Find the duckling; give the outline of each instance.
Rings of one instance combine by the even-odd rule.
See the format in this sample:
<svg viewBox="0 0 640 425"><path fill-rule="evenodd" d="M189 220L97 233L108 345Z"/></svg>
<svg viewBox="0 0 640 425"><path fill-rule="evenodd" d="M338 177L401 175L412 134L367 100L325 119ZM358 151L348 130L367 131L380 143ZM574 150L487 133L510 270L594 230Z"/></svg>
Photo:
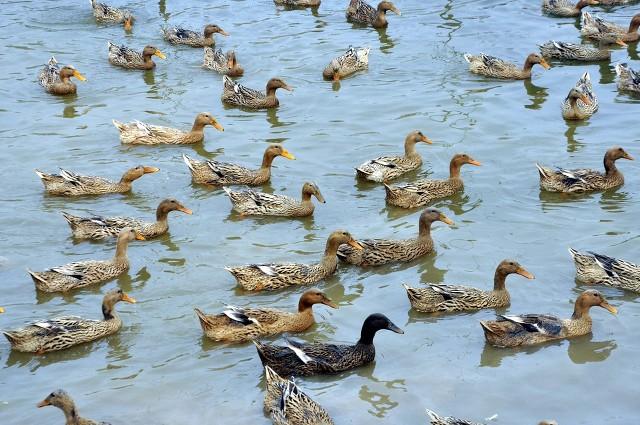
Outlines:
<svg viewBox="0 0 640 425"><path fill-rule="evenodd" d="M106 282L120 275L129 269L129 261L127 255L127 249L129 242L135 239L140 240L146 240L143 236L137 233L129 227L124 227L118 235L115 256L109 260L89 260L69 263L58 267L51 268L42 272L35 272L27 270L29 274L34 282L37 289L44 292L64 292L93 284Z"/></svg>
<svg viewBox="0 0 640 425"><path fill-rule="evenodd" d="M576 278L580 283L589 284L599 284L618 288L640 293L640 266L627 261L592 252L582 253L570 248L568 249L574 261L576 269Z"/></svg>
<svg viewBox="0 0 640 425"><path fill-rule="evenodd" d="M368 68L368 56L371 48L357 48L350 47L345 53L335 58L327 65L323 71L323 78L326 80L330 80L337 81L358 71L363 70Z"/></svg>
<svg viewBox="0 0 640 425"><path fill-rule="evenodd" d="M362 249L361 245L353 238L349 232L342 230L338 230L331 233L326 243L325 251L320 263L311 265L287 263L283 264L254 264L224 268L234 276L240 286L249 291L274 290L295 285L309 285L317 282L331 275L336 271L338 261L336 257L338 248L342 244L348 244L357 249Z"/></svg>
<svg viewBox="0 0 640 425"><path fill-rule="evenodd" d="M592 320L588 312L592 306L600 306L615 315L618 310L609 304L602 294L595 290L586 290L576 299L574 312L571 319L560 319L554 316L537 314L515 315L499 315L496 321L480 321L487 342L498 347L510 347L534 345L549 341L574 337L590 333L592 328Z"/></svg>
<svg viewBox="0 0 640 425"><path fill-rule="evenodd" d="M242 67L237 62L236 53L232 50L228 51L225 56L221 49L215 50L211 47L205 47L204 50L203 68L212 70L224 75L227 75L231 77L238 77L243 75L244 71Z"/></svg>
<svg viewBox="0 0 640 425"><path fill-rule="evenodd" d="M565 99L562 106L562 115L565 120L580 120L588 118L598 110L598 101L592 86L589 73L585 72L575 85L570 91L568 95Z"/></svg>
<svg viewBox="0 0 640 425"><path fill-rule="evenodd" d="M122 23L124 27L125 31L131 31L134 19L135 19L129 10L121 9L102 3L98 2L95 0L90 0L94 16L98 22L109 23Z"/></svg>
<svg viewBox="0 0 640 425"><path fill-rule="evenodd" d="M386 196L387 203L396 206L404 208L416 208L427 204L436 199L444 198L464 189L463 181L460 175L460 168L467 163L478 167L482 164L466 154L455 154L450 162L450 177L445 180L421 179L411 183L393 186L385 184Z"/></svg>
<svg viewBox="0 0 640 425"><path fill-rule="evenodd" d="M604 20L597 16L593 16L587 12L582 13L581 26L581 34L587 38L598 39L606 35L611 33L620 35L623 42L634 42L640 40L640 35L637 30L640 28L640 13L633 16L628 27L628 29L613 23Z"/></svg>
<svg viewBox="0 0 640 425"><path fill-rule="evenodd" d="M104 422L98 422L79 416L78 410L73 400L67 392L61 389L58 389L51 393L43 400L37 404L38 408L49 406L53 406L58 408L63 411L66 421L66 425L110 425L110 423Z"/></svg>
<svg viewBox="0 0 640 425"><path fill-rule="evenodd" d="M166 59L166 56L158 49L152 46L148 45L140 52L134 50L124 45L119 46L112 43L113 42L108 42L108 56L109 62L113 65L130 69L147 70L153 69L156 65L151 56L156 56L162 59Z"/></svg>
<svg viewBox="0 0 640 425"><path fill-rule="evenodd" d="M206 112L201 112L196 116L191 130L187 132L180 130L174 128L143 123L137 120L129 123L123 123L113 119L112 122L119 132L121 144L155 145L158 144L194 144L204 141L204 126L211 125L219 131L224 131L224 129L212 115Z"/></svg>
<svg viewBox="0 0 640 425"><path fill-rule="evenodd" d="M242 215L278 216L293 217L300 217L309 216L313 214L315 207L311 199L312 195L316 197L319 202L326 203L317 185L311 182L305 182L302 188L302 197L301 201L284 195L270 194L251 190L237 191L231 191L229 188L223 187L225 191L232 203L233 209Z"/></svg>
<svg viewBox="0 0 640 425"><path fill-rule="evenodd" d="M322 0L274 0L275 4L280 6L295 7L307 7L316 8L320 6Z"/></svg>
<svg viewBox="0 0 640 425"><path fill-rule="evenodd" d="M605 34L599 40L599 48L594 48L582 45L572 43L551 41L539 46L542 56L549 58L553 58L563 60L588 61L595 61L610 60L611 56L611 51L606 48L611 44L617 44L626 48L627 44L623 42L620 36L616 34Z"/></svg>
<svg viewBox="0 0 640 425"><path fill-rule="evenodd" d="M223 78L223 92L221 98L222 102L231 105L244 107L254 109L266 109L279 106L279 101L276 96L276 90L279 88L289 91L293 91L293 88L288 85L281 78L271 78L266 85L266 94L257 90L243 86L235 82L226 75Z"/></svg>
<svg viewBox="0 0 640 425"><path fill-rule="evenodd" d="M522 70L516 65L498 58L482 53L478 55L465 54L464 57L469 64L469 68L471 72L489 77L503 79L513 79L518 80L527 79L531 77L533 65L538 64L547 70L551 67L544 58L539 55L533 53L527 56Z"/></svg>
<svg viewBox="0 0 640 425"><path fill-rule="evenodd" d="M346 18L348 22L370 25L376 28L385 28L389 25L386 16L386 11L391 11L400 17L401 13L391 1L381 1L376 8L373 7L362 0L350 0L350 2L346 12Z"/></svg>
<svg viewBox="0 0 640 425"><path fill-rule="evenodd" d="M568 0L542 0L542 10L547 14L560 17L576 17L581 15L583 9L588 6L594 6L600 3L596 0L579 0L576 4L572 3Z"/></svg>
<svg viewBox="0 0 640 425"><path fill-rule="evenodd" d="M417 143L421 143L432 144L432 141L420 131L416 130L408 134L405 139L404 146L405 153L404 156L383 156L367 161L356 168L356 173L358 177L377 182L385 182L396 178L421 166L422 164L422 158L415 148Z"/></svg>
<svg viewBox="0 0 640 425"><path fill-rule="evenodd" d="M266 149L264 153L262 163L260 168L256 170L251 169L235 164L210 160L202 162L192 159L183 153L183 160L191 172L193 182L200 184L208 184L217 186L230 185L244 185L255 186L263 184L270 180L271 174L271 165L276 157L281 156L290 160L295 160L294 156L280 144L271 144Z"/></svg>
<svg viewBox="0 0 640 425"><path fill-rule="evenodd" d="M56 58L52 56L49 61L40 72L38 77L40 85L49 93L56 95L60 95L75 94L77 91L77 86L69 78L74 77L81 81L86 81L86 78L77 70L71 65L67 65L61 68L57 64Z"/></svg>
<svg viewBox="0 0 640 425"><path fill-rule="evenodd" d="M66 196L101 195L109 193L125 193L131 190L132 182L146 174L159 172L159 168L147 166L137 166L126 171L118 183L101 177L91 176L83 176L61 168L59 174L47 174L35 169L36 174L40 177L46 192L51 195Z"/></svg>
<svg viewBox="0 0 640 425"><path fill-rule="evenodd" d="M536 163L539 172L541 189L552 192L558 192L571 193L601 190L606 190L620 186L624 183L624 178L621 172L617 168L615 164L615 160L622 159L633 160L633 157L628 154L623 148L616 146L606 151L604 158L604 162L605 174L591 169L578 169L570 170L559 168L555 170L548 168Z"/></svg>
<svg viewBox="0 0 640 425"><path fill-rule="evenodd" d="M194 47L210 47L215 45L215 40L212 36L216 33L220 34L224 36L230 35L217 25L209 24L204 27L202 34L195 31L177 27L163 28L162 30L165 40L172 44L179 44Z"/></svg>
<svg viewBox="0 0 640 425"><path fill-rule="evenodd" d="M427 209L420 215L419 224L419 233L417 238L402 240L374 239L364 239L358 241L363 249L354 249L348 245L341 245L338 250L337 255L339 259L349 263L364 267L369 266L377 266L393 262L408 262L433 252L434 248L433 240L431 237L431 227L433 222L437 221L441 221L449 225L453 225L453 221L436 209Z"/></svg>
<svg viewBox="0 0 640 425"><path fill-rule="evenodd" d="M618 79L618 89L624 91L630 91L640 93L640 73L636 71L631 68L625 63L621 64L617 64L615 68Z"/></svg>

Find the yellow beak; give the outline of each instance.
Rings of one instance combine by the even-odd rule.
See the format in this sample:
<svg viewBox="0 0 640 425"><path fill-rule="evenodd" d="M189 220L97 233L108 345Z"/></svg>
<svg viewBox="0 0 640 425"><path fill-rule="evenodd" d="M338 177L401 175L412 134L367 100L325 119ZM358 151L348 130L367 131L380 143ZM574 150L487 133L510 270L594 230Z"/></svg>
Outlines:
<svg viewBox="0 0 640 425"><path fill-rule="evenodd" d="M86 79L81 73L76 70L74 70L73 75L76 78L81 81L86 81Z"/></svg>
<svg viewBox="0 0 640 425"><path fill-rule="evenodd" d="M520 268L515 272L518 274L529 279L535 279L534 275L525 269L524 268Z"/></svg>
<svg viewBox="0 0 640 425"><path fill-rule="evenodd" d="M286 158L290 160L295 160L295 156L290 153L290 152L283 148L282 153L281 155Z"/></svg>
<svg viewBox="0 0 640 425"><path fill-rule="evenodd" d="M129 303L135 304L136 302L136 300L125 293L122 297L122 301Z"/></svg>
<svg viewBox="0 0 640 425"><path fill-rule="evenodd" d="M146 240L146 238L142 235L140 233L136 232L136 237L135 235L136 240Z"/></svg>
<svg viewBox="0 0 640 425"><path fill-rule="evenodd" d="M160 169L156 167L155 167L146 166L142 168L144 168L144 172L145 174L150 173L154 173L160 171Z"/></svg>
<svg viewBox="0 0 640 425"><path fill-rule="evenodd" d="M604 308L610 312L611 314L616 315L617 313L617 309L609 304L607 301L603 301L600 305L603 309Z"/></svg>
<svg viewBox="0 0 640 425"><path fill-rule="evenodd" d="M156 52L155 50L154 55L162 59L166 59L166 57L161 51L156 49Z"/></svg>
<svg viewBox="0 0 640 425"><path fill-rule="evenodd" d="M212 119L211 121L211 125L215 128L220 131L224 131L224 130L223 126L216 121L217 120Z"/></svg>
<svg viewBox="0 0 640 425"><path fill-rule="evenodd" d="M193 214L192 210L182 206L178 207L178 210L186 214L192 215Z"/></svg>
<svg viewBox="0 0 640 425"><path fill-rule="evenodd" d="M541 58L540 65L546 69L548 69L547 70L551 68L551 65L543 58Z"/></svg>
<svg viewBox="0 0 640 425"><path fill-rule="evenodd" d="M363 246L355 240L352 240L348 242L349 245L358 250L363 250Z"/></svg>
<svg viewBox="0 0 640 425"><path fill-rule="evenodd" d="M449 225L453 225L455 223L445 215L441 213L440 216L440 221L441 221Z"/></svg>

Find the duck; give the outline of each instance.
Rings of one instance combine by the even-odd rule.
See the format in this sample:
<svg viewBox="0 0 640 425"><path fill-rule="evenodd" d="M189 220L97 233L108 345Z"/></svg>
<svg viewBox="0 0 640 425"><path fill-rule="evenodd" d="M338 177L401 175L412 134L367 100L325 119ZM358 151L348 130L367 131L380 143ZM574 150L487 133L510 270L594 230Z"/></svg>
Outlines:
<svg viewBox="0 0 640 425"><path fill-rule="evenodd" d="M616 34L605 34L599 41L599 48L595 48L583 45L565 42L557 42L553 40L539 46L541 54L546 58L551 58L563 60L584 61L595 61L610 60L611 56L611 51L606 48L609 44L617 44L626 48L627 44L623 42L620 36Z"/></svg>
<svg viewBox="0 0 640 425"><path fill-rule="evenodd" d="M110 425L110 423L94 421L80 416L77 408L73 400L69 394L62 389L58 389L49 394L46 398L37 404L37 408L41 408L47 406L53 406L58 408L64 412L67 425Z"/></svg>
<svg viewBox="0 0 640 425"><path fill-rule="evenodd" d="M104 23L122 23L124 27L125 31L131 31L134 19L135 19L131 12L125 9L116 8L105 3L101 3L94 0L90 0L91 6L93 10L93 14L96 19L96 21Z"/></svg>
<svg viewBox="0 0 640 425"><path fill-rule="evenodd" d="M592 320L589 314L590 308L594 306L602 307L613 314L617 314L617 309L609 304L602 294L596 290L585 290L576 300L574 311L571 319L561 319L554 316L538 314L514 315L498 315L496 321L479 321L484 332L486 341L490 344L497 347L511 347L535 345L550 341L569 338L584 335L590 333L592 328Z"/></svg>
<svg viewBox="0 0 640 425"><path fill-rule="evenodd" d="M142 52L134 50L124 45L119 46L111 42L108 42L108 56L109 62L113 65L129 69L148 70L154 69L156 65L151 56L156 56L162 59L166 59L166 56L157 48L149 45L145 46Z"/></svg>
<svg viewBox="0 0 640 425"><path fill-rule="evenodd" d="M480 423L479 423L468 420L461 419L449 416L450 417L444 417L440 416L432 410L426 409L426 412L429 417L430 423L432 425L485 425Z"/></svg>
<svg viewBox="0 0 640 425"><path fill-rule="evenodd" d="M592 15L587 12L582 13L581 26L581 34L587 38L598 39L607 34L611 33L620 35L623 42L634 42L640 40L640 35L637 30L640 28L640 13L633 16L627 29L626 28L610 22L608 22L597 16Z"/></svg>
<svg viewBox="0 0 640 425"><path fill-rule="evenodd" d="M257 169L251 169L232 163L219 162L214 160L202 161L194 160L183 153L183 160L191 172L193 183L219 186L228 185L245 185L254 186L261 185L269 181L271 176L271 167L274 159L279 156L283 157L290 160L295 160L295 156L292 154L280 144L276 143L268 146L264 152L261 167Z"/></svg>
<svg viewBox="0 0 640 425"><path fill-rule="evenodd" d="M90 195L101 195L111 193L122 193L129 192L132 186L132 182L146 174L159 172L159 168L139 165L126 171L118 182L112 181L101 177L80 175L68 170L60 168L60 174L48 174L36 169L35 172L41 180L47 193L51 195L64 196L68 197Z"/></svg>
<svg viewBox="0 0 640 425"><path fill-rule="evenodd" d="M624 260L615 258L589 251L587 252L580 252L572 248L568 249L574 261L576 272L576 278L580 283L587 284L599 284L618 288L640 293L640 265L635 264Z"/></svg>
<svg viewBox="0 0 640 425"><path fill-rule="evenodd" d="M367 161L356 167L356 173L357 177L376 182L385 182L396 178L408 172L418 168L422 165L422 157L416 150L416 143L432 144L432 141L419 130L416 130L409 133L406 137L404 143L404 156L383 156Z"/></svg>
<svg viewBox="0 0 640 425"><path fill-rule="evenodd" d="M532 73L532 68L537 63L547 70L551 67L543 57L534 53L528 55L521 69L516 65L498 58L482 53L478 55L465 54L464 58L469 64L470 72L494 78L505 79L521 80L530 78Z"/></svg>
<svg viewBox="0 0 640 425"><path fill-rule="evenodd" d="M49 94L60 95L77 94L77 85L70 80L73 76L74 77L81 81L86 81L86 78L76 69L71 65L67 65L60 68L54 56L52 56L49 60L47 65L45 65L39 74L38 78L40 84Z"/></svg>
<svg viewBox="0 0 640 425"><path fill-rule="evenodd" d="M581 15L583 9L588 6L595 6L600 3L596 0L580 0L576 3L573 3L568 0L542 0L542 9L544 13L555 16L562 17L576 17Z"/></svg>
<svg viewBox="0 0 640 425"><path fill-rule="evenodd" d="M429 313L440 312L454 312L478 310L480 309L505 307L510 305L510 296L505 284L506 278L511 274L517 274L529 279L534 279L534 275L529 272L515 260L505 259L499 263L495 271L493 290L487 291L468 286L436 284L430 284L423 288L413 288L403 283L412 307L417 311Z"/></svg>
<svg viewBox="0 0 640 425"><path fill-rule="evenodd" d="M285 81L279 78L272 78L267 82L266 89L266 93L261 91L246 87L235 82L225 74L223 77L223 92L221 98L222 102L226 104L254 109L265 109L279 107L279 101L276 96L276 90L280 88L289 91L293 91L293 88L288 85Z"/></svg>
<svg viewBox="0 0 640 425"><path fill-rule="evenodd" d="M186 45L192 47L210 47L215 45L215 40L212 36L217 33L226 36L230 35L217 25L211 24L207 24L204 28L202 33L178 27L171 27L162 29L163 34L166 41L172 44Z"/></svg>
<svg viewBox="0 0 640 425"><path fill-rule="evenodd" d="M234 191L226 187L222 187L231 201L234 210L242 215L276 216L289 217L303 217L312 215L315 208L310 196L315 196L318 201L322 203L326 202L317 185L312 182L304 182L302 189L302 199L298 200L285 195L271 194L252 190Z"/></svg>
<svg viewBox="0 0 640 425"><path fill-rule="evenodd" d="M202 329L206 336L216 341L237 343L249 341L261 336L267 336L282 333L293 333L305 331L315 323L312 307L316 304L324 304L334 309L338 306L324 293L316 288L305 291L299 299L297 312L293 313L286 311L270 308L244 308L228 305L222 313L214 315L207 315L202 310L194 308Z"/></svg>
<svg viewBox="0 0 640 425"><path fill-rule="evenodd" d="M420 215L419 222L419 232L416 238L401 240L379 239L360 239L358 242L362 249L355 249L351 246L347 244L340 246L337 253L339 259L348 263L363 267L384 265L393 262L408 262L428 254L434 251L434 244L431 234L431 227L433 222L440 221L452 226L454 222L441 212L435 209L427 209Z"/></svg>
<svg viewBox="0 0 640 425"><path fill-rule="evenodd" d="M94 284L106 282L126 272L129 268L129 261L127 255L127 248L130 241L136 240L146 240L143 236L137 233L132 228L124 227L118 235L115 256L109 260L89 260L69 263L61 266L51 268L45 271L39 272L27 270L35 284L37 290L44 292L65 292Z"/></svg>
<svg viewBox="0 0 640 425"><path fill-rule="evenodd" d="M246 290L250 291L275 290L295 285L308 285L313 284L331 275L336 271L338 261L336 256L340 244L348 244L357 249L364 249L346 230L336 230L328 237L323 257L319 263L311 265L290 263L278 264L252 264L234 267L226 267L225 269L234 276L240 286Z"/></svg>
<svg viewBox="0 0 640 425"><path fill-rule="evenodd" d="M367 69L369 60L368 56L370 51L370 47L358 48L349 47L349 49L343 54L331 60L331 62L327 65L323 71L323 78L326 80L338 81L343 78L361 70Z"/></svg>
<svg viewBox="0 0 640 425"><path fill-rule="evenodd" d="M468 164L481 167L481 163L472 158L468 154L460 153L453 156L451 160L449 169L450 173L449 178L445 180L419 179L412 183L398 185L392 186L385 183L386 197L386 202L392 205L405 208L416 208L428 204L434 200L446 197L452 195L457 192L463 190L464 186L463 181L460 175L460 169L463 165Z"/></svg>
<svg viewBox="0 0 640 425"><path fill-rule="evenodd" d="M307 7L316 8L320 6L322 0L274 0L274 3L279 6L296 7Z"/></svg>
<svg viewBox="0 0 640 425"><path fill-rule="evenodd" d="M640 93L640 72L636 71L629 67L625 62L621 64L616 64L615 68L618 79L618 89L622 91L630 91Z"/></svg>
<svg viewBox="0 0 640 425"><path fill-rule="evenodd" d="M573 88L572 88L562 104L562 115L565 120L581 120L591 117L598 109L598 101L592 85L589 73L585 72L581 77Z"/></svg>
<svg viewBox="0 0 640 425"><path fill-rule="evenodd" d="M156 222L150 222L128 217L116 217L94 216L89 217L75 216L63 211L62 214L70 226L74 238L83 239L91 239L100 240L118 236L121 230L126 227L132 228L137 234L141 235L146 239L151 239L166 233L169 229L168 220L168 214L173 211L179 211L189 215L192 215L192 210L187 208L175 199L170 198L161 201L156 210Z"/></svg>
<svg viewBox="0 0 640 425"><path fill-rule="evenodd" d="M626 152L622 147L614 146L605 152L604 161L605 174L592 169L579 169L569 170L561 168L553 169L535 163L539 173L541 189L552 192L574 193L601 190L606 190L620 186L624 184L624 178L621 172L616 167L615 162L619 159L633 160L633 157Z"/></svg>
<svg viewBox="0 0 640 425"><path fill-rule="evenodd" d="M203 68L215 71L220 74L227 75L231 77L239 77L243 75L244 71L242 67L238 64L235 52L232 50L227 51L226 55L222 53L222 49L215 50L211 47L205 47L204 50Z"/></svg>
<svg viewBox="0 0 640 425"><path fill-rule="evenodd" d="M380 330L388 330L400 334L405 333L382 313L375 313L368 316L363 323L360 338L356 344L350 345L342 344L310 343L304 343L288 340L286 345L282 346L254 341L263 366L269 366L278 374L282 376L310 376L322 374L335 374L360 367L372 362L375 358L375 348L373 342L375 334Z"/></svg>
<svg viewBox="0 0 640 425"><path fill-rule="evenodd" d="M369 25L375 28L386 28L388 25L386 14L387 11L391 11L400 17L401 13L400 11L391 1L381 1L376 8L373 7L364 1L362 0L351 0L346 11L346 18L348 22Z"/></svg>
<svg viewBox="0 0 640 425"><path fill-rule="evenodd" d="M204 130L205 126L210 125L220 132L224 131L223 127L209 112L201 112L196 116L191 130L187 132L174 128L149 124L138 121L137 120L129 123L123 123L116 120L112 120L113 125L118 129L121 143L126 144L146 145L169 144L179 145L201 143L204 139Z"/></svg>
<svg viewBox="0 0 640 425"><path fill-rule="evenodd" d="M131 297L120 289L115 289L106 293L103 299L102 308L103 320L84 319L77 316L63 316L31 323L23 328L3 332L10 343L12 350L39 354L66 349L76 345L96 340L115 333L121 328L122 322L115 310L115 305L119 302L136 303L135 299Z"/></svg>

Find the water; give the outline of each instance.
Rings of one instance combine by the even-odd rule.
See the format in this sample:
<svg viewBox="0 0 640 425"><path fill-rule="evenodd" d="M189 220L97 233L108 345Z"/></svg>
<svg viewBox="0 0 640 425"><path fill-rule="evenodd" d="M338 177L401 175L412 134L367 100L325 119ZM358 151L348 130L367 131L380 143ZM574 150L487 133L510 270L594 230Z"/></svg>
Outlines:
<svg viewBox="0 0 640 425"><path fill-rule="evenodd" d="M618 319L599 309L593 311L593 335L527 350L498 350L486 346L478 321L492 318L495 311L432 317L412 312L401 283L442 282L491 287L494 268L504 258L515 258L536 276L536 281L509 277L513 313L548 312L567 317L581 288L574 283L574 269L566 248L591 249L638 262L639 174L636 162L619 161L627 182L620 190L573 198L539 193L535 164L600 167L605 149L619 143L638 158L637 99L617 93L612 64L557 65L547 72L537 66L532 81L494 82L468 73L462 53L483 51L518 62L548 39L578 41L574 20L541 17L537 1L396 2L403 16L391 16L387 32L353 27L343 19L347 1L324 2L318 11L281 11L268 0L255 1L128 3L138 18L131 37L118 26L96 26L86 2L9 2L0 11L1 32L0 69L4 99L0 115L3 173L0 246L4 315L0 316L1 328L13 328L29 320L67 314L99 318L102 293L118 285L139 300L139 304L117 306L125 325L116 336L43 357L10 352L7 342L0 347L0 412L3 424L62 423L62 413L34 406L53 389L63 387L73 395L82 414L95 419L129 424L270 423L261 411L263 392L260 363L252 344L225 346L204 339L192 307L211 312L221 309L219 301L293 309L304 287L259 295L241 293L223 267L255 261L315 262L321 254L328 233L344 227L358 237L411 237L417 230L418 211L385 208L383 187L355 181L353 167L368 158L400 151L406 133L419 128L436 143L418 146L426 164L406 180L423 175L445 176L451 155L467 151L484 166L463 168L466 193L434 204L457 222L453 229L438 222L433 229L438 253L413 263L365 270L346 266L320 286L341 308L316 307L318 325L300 339L351 342L357 339L362 321L371 312L384 312L407 334L380 333L376 339L377 363L340 376L304 379L298 382L341 423L425 424L424 407L478 421L497 413L497 424L533 424L543 418L555 418L562 424L628 424L637 421L638 344L640 307L637 296L606 288L600 289L620 311ZM75 260L111 257L114 243L74 242L59 211L152 217L159 201L172 195L194 210L194 216L172 213L170 235L130 246L131 272L115 281L63 296L37 294L25 268L37 270ZM282 141L298 160L276 159L272 180L265 190L298 196L303 180L316 181L327 200L310 219L238 219L223 192L192 185L180 154L258 165L267 142ZM159 27L166 22L197 28L215 22L232 35L217 40L224 49L235 48L246 73L241 83L261 89L272 75L282 76L296 91L279 93L280 109L250 113L221 106L221 76L201 69L202 53L197 49L172 47L161 40ZM126 168L139 164L158 166L162 172L136 180L131 194L72 200L45 196L33 168L54 172L59 166L79 172L118 178ZM208 127L204 144L193 147L122 147L110 119L145 121L188 129L198 111L210 111L226 129L223 134ZM74 98L48 96L36 83L37 72L53 53L62 64L72 63L89 78ZM602 109L586 123L568 124L561 119L560 102L584 70L590 71ZM154 44L169 56L151 73L120 70L107 64L106 41L141 47ZM349 46L371 46L370 69L334 87L320 78L323 66ZM636 44L613 52L613 61L627 61L640 69ZM606 17L626 25L637 8L608 8Z"/></svg>

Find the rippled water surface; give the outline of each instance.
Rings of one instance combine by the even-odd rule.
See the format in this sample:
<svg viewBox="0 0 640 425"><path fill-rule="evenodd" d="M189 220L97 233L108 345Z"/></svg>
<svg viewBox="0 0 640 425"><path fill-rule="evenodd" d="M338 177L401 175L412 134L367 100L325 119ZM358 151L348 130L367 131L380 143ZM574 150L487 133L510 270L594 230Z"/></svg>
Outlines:
<svg viewBox="0 0 640 425"><path fill-rule="evenodd" d="M336 228L347 228L356 238L379 237L407 238L416 233L419 212L385 207L382 186L355 182L353 167L368 158L400 151L406 133L420 128L435 144L418 146L426 164L404 180L424 175L445 176L453 153L468 152L484 166L464 168L465 193L434 204L457 222L452 229L438 222L433 229L438 253L408 264L369 269L341 266L335 276L319 285L341 308L316 307L317 325L300 339L347 342L357 340L363 319L372 312L383 312L406 331L404 336L382 331L376 338L377 362L341 376L298 380L302 387L329 411L337 423L425 424L424 407L480 421L498 413L497 424L533 424L543 418L556 418L560 424L630 424L640 418L637 401L640 305L637 296L605 287L601 290L620 311L617 318L595 308L593 335L526 350L503 350L486 347L478 320L493 318L494 311L432 317L412 312L401 283L445 282L490 288L495 266L503 258L515 258L537 277L534 281L510 277L511 313L546 312L568 317L579 292L567 248L590 249L638 262L639 172L637 163L620 161L627 183L619 190L574 198L540 193L535 163L600 168L605 149L618 143L640 158L638 123L639 99L618 93L612 64L564 65L557 63L548 72L536 66L532 81L491 81L469 73L461 54L482 51L518 62L548 39L579 41L576 21L541 16L538 1L396 1L403 16L390 16L387 31L355 27L345 21L346 0L324 2L318 10L281 10L268 0L127 2L138 18L131 36L117 26L96 25L87 2L6 1L0 9L0 77L4 99L0 111L2 170L0 253L2 282L0 328L14 328L29 320L67 314L99 318L102 293L119 285L140 302L117 306L125 325L117 335L44 357L10 352L8 342L0 345L0 414L3 424L62 423L62 413L34 406L54 388L63 387L74 396L82 415L119 424L270 423L262 413L263 381L254 345L225 346L204 339L192 307L218 311L224 302L293 309L303 288L257 295L239 292L224 265L276 261L313 262L320 258L327 235ZM159 200L175 196L195 213L170 215L171 233L153 241L131 243L129 273L114 281L61 296L38 294L24 269L39 270L71 261L112 256L114 243L74 242L59 211L152 217ZM180 154L258 165L266 144L282 141L298 160L277 159L267 191L298 196L303 181L316 181L327 200L310 219L239 219L222 191L192 185ZM279 92L280 109L252 113L221 106L221 76L201 69L201 50L167 45L160 37L160 25L177 24L197 28L212 21L231 34L217 45L235 49L246 71L241 83L259 89L276 74L295 87L294 93ZM162 172L136 180L131 194L72 200L46 196L33 168L54 172L59 166L83 173L118 178L126 168L139 164L158 166ZM110 120L136 120L188 129L198 111L210 111L225 128L224 134L207 127L205 143L191 147L122 147ZM587 122L567 125L560 116L560 102L584 70L590 71L602 108ZM38 71L52 54L63 64L72 63L89 78L74 97L52 97L35 82ZM168 55L153 72L124 71L107 63L107 40L139 47L152 43ZM349 46L371 46L370 69L335 86L320 77L325 64ZM613 51L613 59L640 68L636 44ZM597 11L626 26L638 5Z"/></svg>

